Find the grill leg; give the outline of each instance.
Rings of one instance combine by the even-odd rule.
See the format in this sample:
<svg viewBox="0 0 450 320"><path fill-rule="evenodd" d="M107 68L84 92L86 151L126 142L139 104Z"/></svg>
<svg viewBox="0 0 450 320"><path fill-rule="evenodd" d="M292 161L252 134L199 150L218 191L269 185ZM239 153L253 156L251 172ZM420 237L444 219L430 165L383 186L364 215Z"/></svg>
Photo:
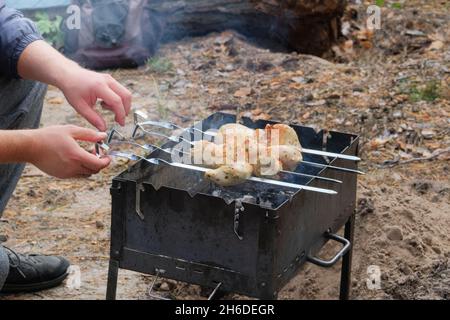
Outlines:
<svg viewBox="0 0 450 320"><path fill-rule="evenodd" d="M351 275L352 257L353 247L354 229L355 215L353 214L346 223L344 233L344 237L351 242L352 246L348 252L343 256L342 261L341 277L340 286L340 293L339 300L348 300L350 295L351 283Z"/></svg>
<svg viewBox="0 0 450 320"><path fill-rule="evenodd" d="M109 263L108 278L107 285L106 300L116 300L117 282L118 280L119 262L111 259Z"/></svg>

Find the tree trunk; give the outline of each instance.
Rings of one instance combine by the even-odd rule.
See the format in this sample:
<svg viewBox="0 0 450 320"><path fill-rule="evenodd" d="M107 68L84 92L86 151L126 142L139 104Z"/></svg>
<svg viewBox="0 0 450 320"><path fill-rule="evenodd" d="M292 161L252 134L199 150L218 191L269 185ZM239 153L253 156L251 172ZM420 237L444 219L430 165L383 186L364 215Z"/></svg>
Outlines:
<svg viewBox="0 0 450 320"><path fill-rule="evenodd" d="M161 22L159 26L163 42L179 39L188 36L198 36L213 32L220 32L227 29L233 29L247 36L262 39L268 39L275 40L280 43L286 48L303 53L321 55L327 51L338 36L339 18L343 13L347 0L210 0L189 0L185 1L169 0L150 0L149 5L153 18Z"/></svg>

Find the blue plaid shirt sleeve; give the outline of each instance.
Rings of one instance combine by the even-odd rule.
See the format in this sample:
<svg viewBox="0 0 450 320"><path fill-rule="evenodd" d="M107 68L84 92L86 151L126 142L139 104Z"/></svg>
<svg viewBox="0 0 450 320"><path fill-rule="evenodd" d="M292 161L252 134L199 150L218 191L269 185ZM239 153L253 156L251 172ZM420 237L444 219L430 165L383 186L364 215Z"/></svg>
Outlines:
<svg viewBox="0 0 450 320"><path fill-rule="evenodd" d="M43 39L34 23L29 19L25 18L23 14L17 10L6 7L4 0L0 0L0 75L4 77L13 78L19 78L17 67L20 56L28 45L37 40L41 40Z"/></svg>

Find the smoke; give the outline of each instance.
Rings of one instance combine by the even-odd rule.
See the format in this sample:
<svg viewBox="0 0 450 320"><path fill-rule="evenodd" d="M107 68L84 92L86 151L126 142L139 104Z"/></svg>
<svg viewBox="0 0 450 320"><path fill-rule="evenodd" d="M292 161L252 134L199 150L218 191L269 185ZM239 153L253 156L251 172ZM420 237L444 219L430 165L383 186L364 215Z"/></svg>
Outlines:
<svg viewBox="0 0 450 320"><path fill-rule="evenodd" d="M90 68L99 69L118 67L133 67L144 64L149 58L155 54L160 44L188 37L194 37L227 30L233 30L245 36L249 40L258 45L276 51L295 51L320 55L330 49L337 32L332 30L344 8L345 0L315 1L298 0L293 2L280 0L264 1L247 0L243 1L229 0L202 1L198 0L185 1L166 0L93 0L80 2L81 25L79 30L66 29L66 51L73 59Z"/></svg>

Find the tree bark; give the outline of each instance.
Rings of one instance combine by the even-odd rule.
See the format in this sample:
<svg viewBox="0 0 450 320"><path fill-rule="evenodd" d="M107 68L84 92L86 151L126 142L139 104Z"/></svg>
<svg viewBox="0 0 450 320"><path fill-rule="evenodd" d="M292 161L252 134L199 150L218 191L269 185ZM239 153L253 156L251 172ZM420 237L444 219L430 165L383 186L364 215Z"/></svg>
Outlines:
<svg viewBox="0 0 450 320"><path fill-rule="evenodd" d="M160 21L162 41L165 42L182 38L188 36L198 36L207 34L211 32L220 32L227 29L233 29L249 37L274 40L282 44L285 48L303 53L321 55L328 51L338 36L339 20L344 11L346 0L189 0L185 1L175 0L149 0L149 7L153 17Z"/></svg>

